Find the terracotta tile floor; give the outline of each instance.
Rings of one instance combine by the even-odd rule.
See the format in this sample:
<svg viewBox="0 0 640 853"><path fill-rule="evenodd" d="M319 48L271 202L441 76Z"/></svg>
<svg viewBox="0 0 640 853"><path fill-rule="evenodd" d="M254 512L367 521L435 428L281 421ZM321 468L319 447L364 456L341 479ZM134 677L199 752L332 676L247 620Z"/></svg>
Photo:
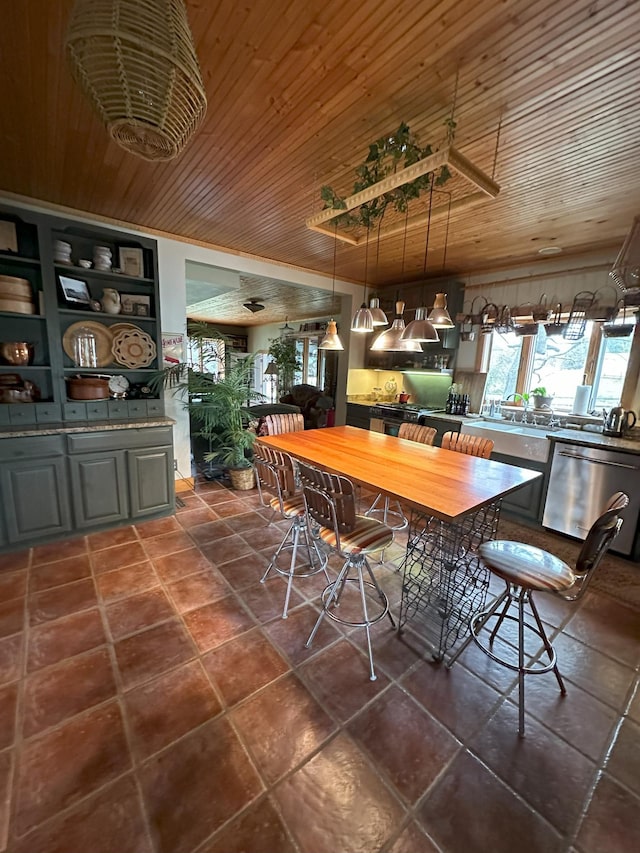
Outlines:
<svg viewBox="0 0 640 853"><path fill-rule="evenodd" d="M563 631L556 642L569 693L561 699L551 673L528 681L527 737L518 740L514 677L471 645L450 671L433 663L409 634L401 641L386 622L373 629L378 681L369 682L364 634L325 621L309 651L303 645L317 616L321 579L300 580L292 592L289 619L280 619L285 589L280 577L258 583L281 533L257 505L255 492L234 493L215 483L202 483L174 517L0 557L0 849L15 853L288 853L430 853L434 851L610 853L637 850L640 842L640 614L601 593L591 593L571 608L550 600L539 604L552 632ZM375 569L397 611L401 583L390 562ZM402 551L394 545L386 556L391 560Z"/></svg>

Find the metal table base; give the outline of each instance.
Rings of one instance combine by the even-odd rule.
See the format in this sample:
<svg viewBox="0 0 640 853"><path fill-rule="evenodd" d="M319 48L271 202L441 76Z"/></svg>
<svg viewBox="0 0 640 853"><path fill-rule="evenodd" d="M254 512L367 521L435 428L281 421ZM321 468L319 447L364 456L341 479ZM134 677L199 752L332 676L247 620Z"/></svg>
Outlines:
<svg viewBox="0 0 640 853"><path fill-rule="evenodd" d="M435 660L440 661L458 644L467 638L471 616L484 608L491 575L478 554L478 546L484 542L496 538L501 501L497 501L463 517L458 523L447 523L414 511L410 518L407 550L400 567L403 574L403 586L399 625L400 632L407 623L428 642Z"/></svg>

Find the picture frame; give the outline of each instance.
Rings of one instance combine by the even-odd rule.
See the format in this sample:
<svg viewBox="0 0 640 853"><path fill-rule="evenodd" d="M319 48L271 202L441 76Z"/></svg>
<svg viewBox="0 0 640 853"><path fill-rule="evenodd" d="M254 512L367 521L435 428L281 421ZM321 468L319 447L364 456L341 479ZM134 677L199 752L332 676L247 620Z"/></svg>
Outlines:
<svg viewBox="0 0 640 853"><path fill-rule="evenodd" d="M151 300L149 295L130 294L121 293L121 313L124 315L134 315L140 317L150 317Z"/></svg>
<svg viewBox="0 0 640 853"><path fill-rule="evenodd" d="M91 308L91 296L86 281L60 275L59 280L63 295L66 302L72 306Z"/></svg>
<svg viewBox="0 0 640 853"><path fill-rule="evenodd" d="M124 247L119 247L119 266L122 274L132 277L144 277L144 267L143 250L138 248Z"/></svg>

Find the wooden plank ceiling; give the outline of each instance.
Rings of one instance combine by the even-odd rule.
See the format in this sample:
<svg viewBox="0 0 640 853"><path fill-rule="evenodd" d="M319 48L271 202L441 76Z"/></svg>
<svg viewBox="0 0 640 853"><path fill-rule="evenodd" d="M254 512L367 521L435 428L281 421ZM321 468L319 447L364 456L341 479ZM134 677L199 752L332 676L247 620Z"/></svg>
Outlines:
<svg viewBox="0 0 640 853"><path fill-rule="evenodd" d="M432 224L425 276L458 275L539 260L538 249L558 245L566 255L620 246L640 205L640 46L640 3L623 0L373 0L186 0L208 98L205 122L179 160L151 165L114 145L72 79L63 53L64 34L73 0L2 0L3 25L0 34L0 189L331 275L334 240L305 228L305 219L321 209L320 188L326 183L345 196L352 191L355 167L365 159L369 143L407 122L423 144L442 145L458 79L455 147L502 185L499 198L451 216L444 263L446 221ZM366 279L380 289L424 276L425 233L420 229L408 233L404 263L402 233L371 245ZM362 282L365 274L365 247L338 245L337 276Z"/></svg>

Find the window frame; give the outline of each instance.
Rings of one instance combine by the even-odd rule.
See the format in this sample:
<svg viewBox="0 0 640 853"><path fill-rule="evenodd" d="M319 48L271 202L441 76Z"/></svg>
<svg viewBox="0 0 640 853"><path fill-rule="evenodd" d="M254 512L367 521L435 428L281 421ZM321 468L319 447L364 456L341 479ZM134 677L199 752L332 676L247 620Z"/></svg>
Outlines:
<svg viewBox="0 0 640 853"><path fill-rule="evenodd" d="M604 355L603 346L605 339L602 331L603 321L593 320L592 329L584 369L584 384L592 385L592 401L597 398L600 373ZM523 338L515 390L516 394L526 394L531 383L535 356L534 336L527 336ZM622 398L622 405L631 405L624 402L629 393L628 389L637 383L640 370L640 359L634 358L634 343L640 343L640 336L637 325L633 333L633 339L623 385ZM481 335L476 353L476 371L488 373L495 331L490 334Z"/></svg>

